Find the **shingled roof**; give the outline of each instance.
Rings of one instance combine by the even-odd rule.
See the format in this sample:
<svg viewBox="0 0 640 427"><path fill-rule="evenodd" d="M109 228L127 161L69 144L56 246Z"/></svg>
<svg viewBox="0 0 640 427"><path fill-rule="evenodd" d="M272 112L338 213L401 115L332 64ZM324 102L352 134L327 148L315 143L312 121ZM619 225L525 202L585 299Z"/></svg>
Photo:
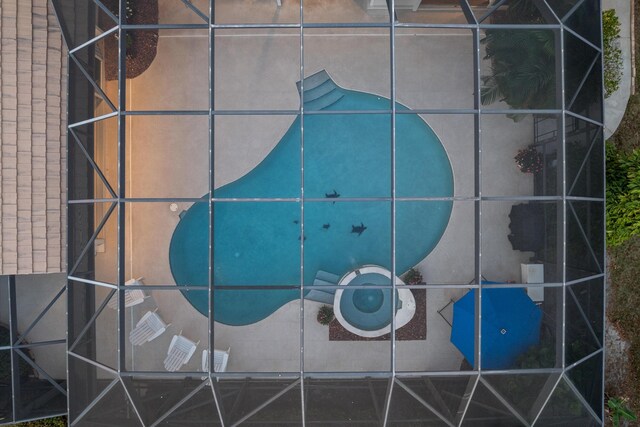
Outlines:
<svg viewBox="0 0 640 427"><path fill-rule="evenodd" d="M66 142L66 53L57 21L47 0L0 0L0 34L1 38L0 61L0 138L1 143L0 158L0 271L1 275L58 272L66 270Z"/></svg>

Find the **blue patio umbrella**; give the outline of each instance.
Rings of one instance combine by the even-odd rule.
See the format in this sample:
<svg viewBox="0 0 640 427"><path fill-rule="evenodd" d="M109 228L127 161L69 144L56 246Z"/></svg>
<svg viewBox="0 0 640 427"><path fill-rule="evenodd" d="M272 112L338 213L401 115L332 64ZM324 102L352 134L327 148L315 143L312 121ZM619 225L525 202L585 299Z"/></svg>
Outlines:
<svg viewBox="0 0 640 427"><path fill-rule="evenodd" d="M540 308L536 306L523 289L515 288L489 288L482 291L482 364L482 369L503 369L510 368L518 357L530 347L539 343L542 314ZM453 322L451 336L451 341L462 353L470 364L474 366L475 354L474 346L475 330L475 290L471 290L453 305Z"/></svg>

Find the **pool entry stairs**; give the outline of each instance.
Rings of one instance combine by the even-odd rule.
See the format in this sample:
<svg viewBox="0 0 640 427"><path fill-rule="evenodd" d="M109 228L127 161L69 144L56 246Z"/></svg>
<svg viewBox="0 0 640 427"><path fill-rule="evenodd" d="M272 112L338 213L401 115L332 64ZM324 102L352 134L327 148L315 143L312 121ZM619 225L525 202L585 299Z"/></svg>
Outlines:
<svg viewBox="0 0 640 427"><path fill-rule="evenodd" d="M329 75L325 70L322 70L304 79L304 110L321 110L334 104L344 97L344 91L336 84L333 81ZM301 82L299 81L296 83L299 93L301 93Z"/></svg>
<svg viewBox="0 0 640 427"><path fill-rule="evenodd" d="M330 305L333 305L334 299L335 289L322 289L323 286L336 286L340 278L339 276L319 269L313 283L314 288L306 294L305 299Z"/></svg>

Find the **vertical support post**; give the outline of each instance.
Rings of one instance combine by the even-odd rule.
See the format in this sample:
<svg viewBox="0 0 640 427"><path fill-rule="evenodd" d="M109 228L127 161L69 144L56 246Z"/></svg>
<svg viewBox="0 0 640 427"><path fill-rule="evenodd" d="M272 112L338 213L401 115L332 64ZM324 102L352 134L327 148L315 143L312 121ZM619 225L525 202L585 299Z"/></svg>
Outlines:
<svg viewBox="0 0 640 427"><path fill-rule="evenodd" d="M395 227L396 221L396 111L396 68L395 45L395 32L396 28L395 15L395 0L388 1L389 11L389 25L390 31L389 35L390 55L390 92L391 112L390 131L391 151L390 155L391 171L391 189L391 216L390 220L391 234L390 248L391 250L391 306L392 314L391 318L390 345L390 367L391 375L389 379L382 423L383 427L387 425L389 416L396 372L396 320L395 311L397 295L396 294L396 231Z"/></svg>
<svg viewBox="0 0 640 427"><path fill-rule="evenodd" d="M397 301L396 288L396 283L395 279L397 274L396 267L396 186L396 106L396 79L395 32L396 28L395 21L395 0L390 0L389 22L390 30L390 90L391 112L391 154L390 158L391 166L391 225L391 240L390 244L391 248L391 305L392 309L391 324L391 371L392 379L395 378L396 366L396 322L395 309Z"/></svg>
<svg viewBox="0 0 640 427"><path fill-rule="evenodd" d="M304 181L304 83L305 71L304 62L305 58L304 53L304 0L300 0L299 18L300 24L299 42L300 86L300 104L299 108L300 122L300 163L301 167L300 174L301 183L300 194L300 236L304 236L305 204ZM299 366L300 370L300 387L301 405L302 427L306 425L305 381L304 374L304 367L305 351L304 344L305 336L304 332L305 328L305 321L304 294L305 290L304 283L304 260L305 254L304 249L304 238L301 238L300 269L300 331L299 342L300 350L299 354L300 360Z"/></svg>
<svg viewBox="0 0 640 427"><path fill-rule="evenodd" d="M474 270L476 281L478 287L475 296L474 306L475 306L474 339L475 368L481 370L481 332L482 310L482 175L481 171L482 163L481 124L482 120L481 111L481 68L480 45L480 30L472 14L476 27L472 30L473 34L474 52L473 60L474 92L474 109L479 112L474 115L474 196L475 200L474 213L474 256Z"/></svg>
<svg viewBox="0 0 640 427"><path fill-rule="evenodd" d="M606 173L602 173L602 177L603 183L602 187L603 191L603 236L603 271L604 276L603 281L603 295L602 326L607 324L606 312L607 302L606 282L608 275L607 248L606 241L607 236L606 229ZM602 13L600 13L600 46L602 49L601 54L601 75L604 77L604 52L603 30ZM601 383L604 387L606 383L606 346L604 342L602 344L602 378ZM595 137L603 139L601 158L606 160L606 141L604 141L604 125L600 130L599 135ZM601 81L601 105L603 109L603 125L604 123L604 101L605 97L604 82L604 78ZM604 418L605 408L604 390L602 390L603 400L602 398L601 413ZM634 28L633 19L639 19L632 14L632 28ZM632 94L633 90L635 81L632 79Z"/></svg>
<svg viewBox="0 0 640 427"><path fill-rule="evenodd" d="M19 418L18 410L21 406L20 401L20 375L19 368L20 358L13 349L10 349L10 370L12 394L12 412L14 420ZM15 275L11 275L7 277L7 282L9 302L9 324L10 346L13 347L18 338L17 321L17 307L15 281Z"/></svg>
<svg viewBox="0 0 640 427"><path fill-rule="evenodd" d="M556 241L560 243L560 247L556 249L557 263L563 288L561 300L560 309L557 313L562 320L557 323L561 329L561 333L556 335L556 348L561 350L559 355L556 350L556 366L565 367L565 349L566 345L565 341L566 337L565 327L566 323L566 292L567 288L566 263L566 246L567 230L566 224L567 212L566 187L566 126L565 83L564 58L565 54L564 49L564 29L562 26L556 33L556 88L560 87L560 90L556 89L556 103L561 107L562 113L559 119L559 126L560 146L558 152L557 163L560 167L558 175L558 193L561 197L561 208L556 207Z"/></svg>
<svg viewBox="0 0 640 427"><path fill-rule="evenodd" d="M117 283L118 287L117 296L118 300L117 309L117 372L126 371L125 323L124 289L126 266L125 262L126 240L125 230L126 226L126 206L124 201L126 193L126 117L123 113L126 105L126 30L122 29L123 20L126 15L126 0L120 0L119 6L118 39L118 137L117 145L118 149L118 163L117 167L118 179L117 185L118 205L117 230L118 234L117 243Z"/></svg>
<svg viewBox="0 0 640 427"><path fill-rule="evenodd" d="M208 346L209 353L207 371L209 376L214 372L213 365L213 352L215 345L214 300L215 296L214 291L214 264L215 260L214 253L214 200L215 174L214 170L215 160L215 116L212 114L215 109L215 95L214 91L215 85L215 31L212 26L215 21L215 7L214 0L210 0L209 3L208 49L209 61L208 75L209 93L209 169L208 214L209 236L208 249L209 253L208 268Z"/></svg>

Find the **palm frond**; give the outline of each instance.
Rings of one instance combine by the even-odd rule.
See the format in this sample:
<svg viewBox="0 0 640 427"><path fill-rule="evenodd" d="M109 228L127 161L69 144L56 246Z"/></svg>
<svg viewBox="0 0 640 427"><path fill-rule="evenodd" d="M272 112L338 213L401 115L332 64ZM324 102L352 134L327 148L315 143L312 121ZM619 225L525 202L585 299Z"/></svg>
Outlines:
<svg viewBox="0 0 640 427"><path fill-rule="evenodd" d="M501 100L507 103L511 108L520 109L545 108L554 104L555 100L555 33L549 30L507 29L493 29L487 31L484 39L485 47L485 58L491 62L491 74L482 77L481 102L485 105ZM519 115L512 115L513 120L523 120Z"/></svg>
<svg viewBox="0 0 640 427"><path fill-rule="evenodd" d="M484 105L489 105L495 102L501 94L499 86L495 80L489 78L481 88L481 103Z"/></svg>
<svg viewBox="0 0 640 427"><path fill-rule="evenodd" d="M521 121L528 116L526 115L528 114L518 114L512 113L510 114L506 114L506 118L507 117L511 119L516 123Z"/></svg>

